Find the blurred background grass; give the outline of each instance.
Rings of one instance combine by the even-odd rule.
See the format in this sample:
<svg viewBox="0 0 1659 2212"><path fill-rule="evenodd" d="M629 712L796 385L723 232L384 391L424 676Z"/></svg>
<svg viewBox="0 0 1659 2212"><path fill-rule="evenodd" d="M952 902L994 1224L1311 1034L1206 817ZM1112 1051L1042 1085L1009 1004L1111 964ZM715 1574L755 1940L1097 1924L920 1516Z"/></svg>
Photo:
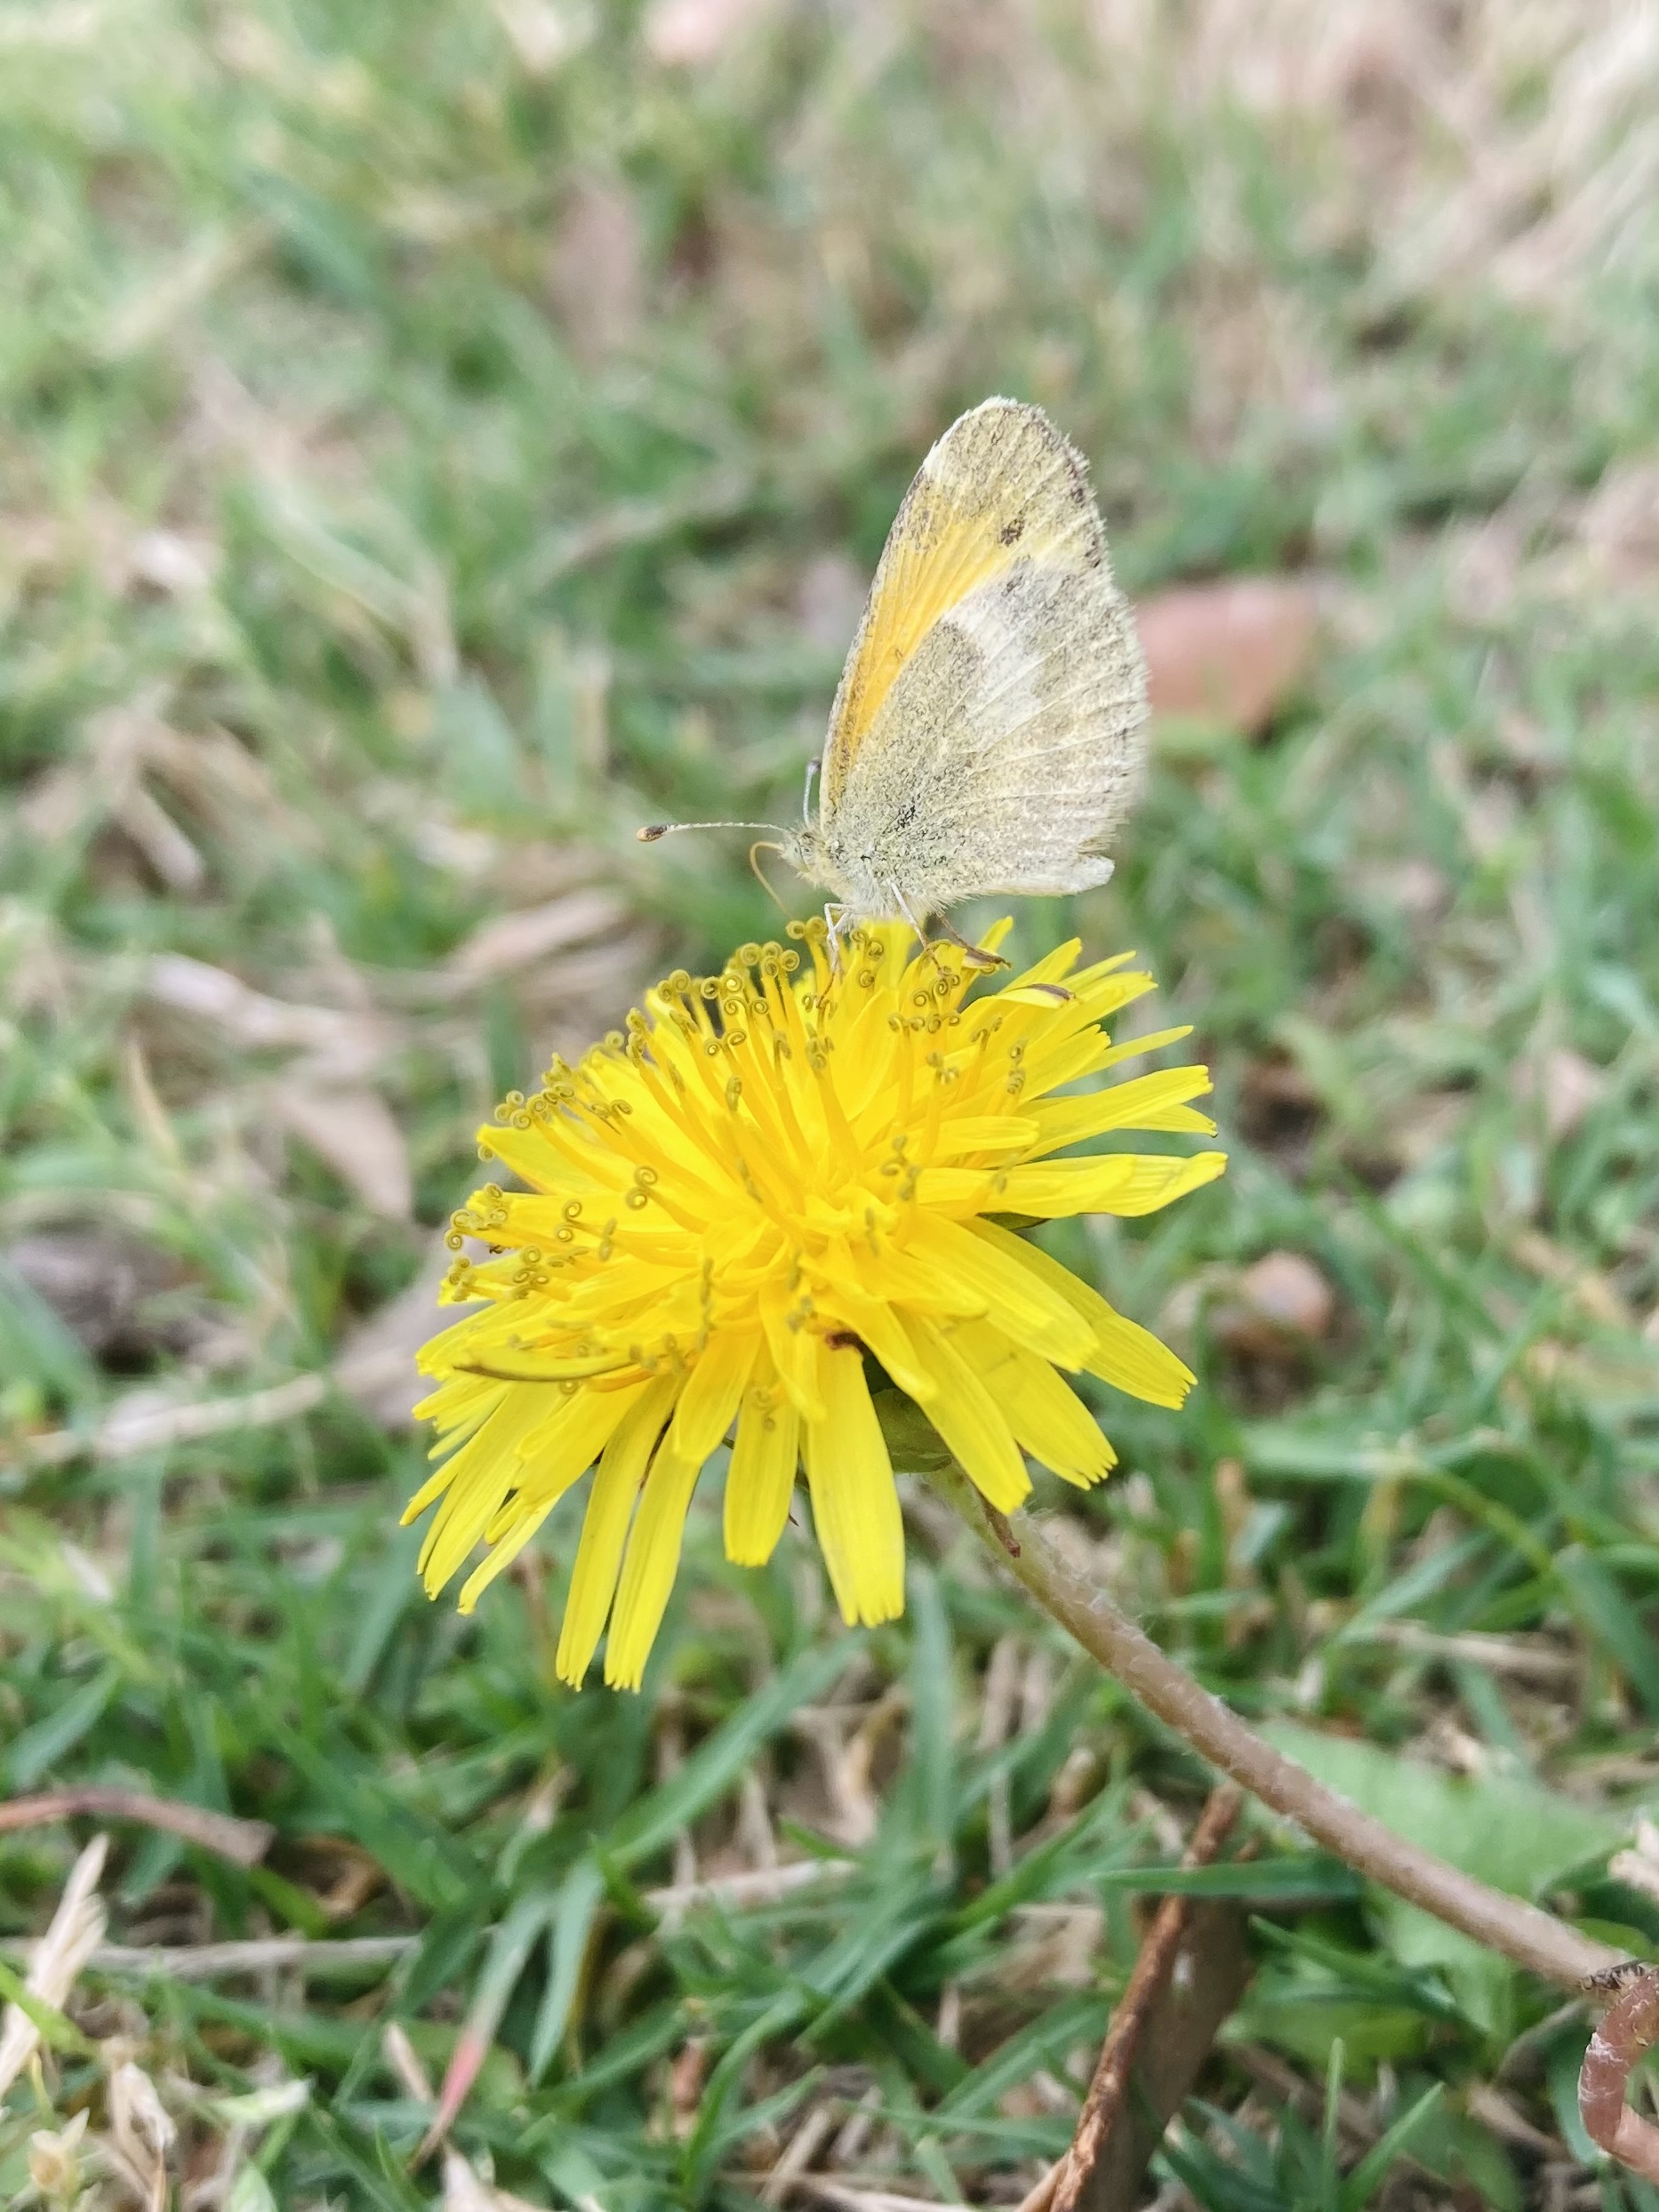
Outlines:
<svg viewBox="0 0 1659 2212"><path fill-rule="evenodd" d="M1136 1871L1174 1855L1203 1777L921 1518L908 1620L844 1639L802 1537L762 1575L725 1568L708 1495L644 1699L559 1690L550 1663L574 1514L468 1624L420 1596L396 1512L417 1478L406 1357L428 1326L434 1237L475 1174L470 1131L501 1093L613 1026L650 974L776 927L733 838L634 846L642 819L790 813L884 532L921 453L959 408L998 389L1041 402L1091 456L1121 573L1160 630L1172 698L1216 638L1216 600L1159 595L1241 572L1276 579L1194 715L1162 718L1153 786L1107 892L1021 913L1020 942L1138 947L1215 1065L1229 1181L1153 1223L1075 1228L1064 1255L1191 1357L1204 1384L1182 1418L1101 1399L1127 1471L1069 1512L1074 1540L1170 1647L1401 1826L1647 1951L1659 1936L1659 863L1658 36L1652 10L1615 0L1479 4L677 0L613 11L540 0L36 1L0 10L0 719L4 1161L0 1172L0 1795L100 1781L272 1821L277 1840L251 1873L165 1835L116 1831L111 1935L167 1955L91 1972L76 2017L139 2050L180 2126L172 2180L190 2205L557 2204L1015 2202L1058 2148L1134 1946ZM1163 2176L1217 2208L1315 2202L1430 2083L1448 2087L1381 2187L1426 2202L1649 2204L1639 2184L1591 2180L1569 2092L1583 2036L1531 1990L1262 1829L1294 1896ZM440 2072L467 2017L491 2047L445 2169L407 2170L427 2112L381 2054L391 2021ZM102 2098L100 2061L67 2052L0 2117L0 2198L25 2200L28 2132ZM40 1930L86 1823L0 1837L0 1932ZM818 1855L840 1871L755 1904L755 1871ZM204 1968L202 1944L292 1937L256 1971ZM275 2119L233 2100L294 2078L310 2088ZM685 1913L685 1883L726 1881L718 1906Z"/></svg>

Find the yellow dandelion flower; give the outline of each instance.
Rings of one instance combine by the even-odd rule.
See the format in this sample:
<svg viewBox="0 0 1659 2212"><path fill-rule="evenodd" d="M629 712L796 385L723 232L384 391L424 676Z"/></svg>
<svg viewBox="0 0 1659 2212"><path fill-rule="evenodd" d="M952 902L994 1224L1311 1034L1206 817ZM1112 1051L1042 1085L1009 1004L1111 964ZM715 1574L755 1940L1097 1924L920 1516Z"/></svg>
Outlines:
<svg viewBox="0 0 1659 2212"><path fill-rule="evenodd" d="M409 1504L405 1520L437 1505L419 1562L434 1596L482 1543L490 1548L460 1594L463 1612L524 1547L563 1495L594 1468L557 1655L560 1676L579 1684L607 1629L605 1680L637 1687L676 1575L687 1509L701 1467L735 1427L725 1495L725 1552L734 1563L764 1564L780 1539L803 1462L814 1525L840 1610L849 1623L886 1622L903 1609L903 1537L894 1479L866 1377L865 1353L916 1403L990 1503L1006 1513L1029 1493L1026 1455L1085 1487L1114 1464L1113 1450L1063 1374L1086 1373L1150 1403L1178 1407L1194 1378L1174 1353L998 1218L1149 1214L1217 1176L1225 1155L1071 1154L1068 1148L1119 1131L1215 1133L1191 1102L1210 1090L1206 1069L1179 1066L1081 1092L1069 1087L1189 1034L1176 1028L1115 1046L1102 1024L1153 986L1124 956L1078 970L1075 941L998 988L955 946L918 946L900 924L859 928L833 967L823 923L790 926L807 950L746 944L715 978L674 974L573 1070L557 1061L535 1097L510 1094L479 1143L528 1189L484 1188L455 1215L451 1246L482 1238L492 1257L455 1260L443 1302L483 1304L426 1345L420 1363L437 1385L417 1411L436 1423L437 1470Z"/></svg>

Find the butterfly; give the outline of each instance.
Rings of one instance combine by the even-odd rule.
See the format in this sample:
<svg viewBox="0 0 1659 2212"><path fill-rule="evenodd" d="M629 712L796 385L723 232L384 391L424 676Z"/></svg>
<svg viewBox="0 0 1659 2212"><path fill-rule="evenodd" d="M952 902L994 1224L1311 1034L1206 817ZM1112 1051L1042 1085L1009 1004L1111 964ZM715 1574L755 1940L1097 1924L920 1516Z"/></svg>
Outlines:
<svg viewBox="0 0 1659 2212"><path fill-rule="evenodd" d="M1135 802L1143 770L1147 677L1128 604L1112 581L1104 531L1081 456L1037 407L998 397L961 415L930 451L896 515L833 702L814 815L810 770L803 824L778 832L782 854L807 880L832 894L831 926L902 915L920 932L925 918L983 893L1061 894L1102 885L1113 870L1104 848ZM638 832L647 842L679 828L776 826L763 824L663 824Z"/></svg>

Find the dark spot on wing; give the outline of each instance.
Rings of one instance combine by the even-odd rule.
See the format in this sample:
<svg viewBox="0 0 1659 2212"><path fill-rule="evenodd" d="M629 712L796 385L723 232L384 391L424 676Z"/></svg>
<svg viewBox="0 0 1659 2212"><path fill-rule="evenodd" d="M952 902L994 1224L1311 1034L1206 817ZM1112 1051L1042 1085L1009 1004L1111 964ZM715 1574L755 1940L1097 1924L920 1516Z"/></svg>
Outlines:
<svg viewBox="0 0 1659 2212"><path fill-rule="evenodd" d="M1024 526L1023 516L1016 516L1004 525L999 533L999 541L1005 546L1010 546L1017 542L1022 534Z"/></svg>

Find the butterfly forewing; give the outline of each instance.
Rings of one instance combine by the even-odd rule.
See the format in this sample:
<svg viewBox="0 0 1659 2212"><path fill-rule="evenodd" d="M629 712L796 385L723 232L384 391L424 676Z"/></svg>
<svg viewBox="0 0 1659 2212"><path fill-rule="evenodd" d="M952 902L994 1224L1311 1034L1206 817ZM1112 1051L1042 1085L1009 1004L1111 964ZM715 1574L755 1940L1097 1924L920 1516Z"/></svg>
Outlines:
<svg viewBox="0 0 1659 2212"><path fill-rule="evenodd" d="M960 419L931 452L895 519L836 700L825 758L821 824L824 852L859 910L893 911L895 894L919 912L989 889L1062 891L1104 879L1100 845L1126 813L1138 781L1145 678L1127 608L1111 583L1104 536L1081 459L1037 409L994 399Z"/></svg>

